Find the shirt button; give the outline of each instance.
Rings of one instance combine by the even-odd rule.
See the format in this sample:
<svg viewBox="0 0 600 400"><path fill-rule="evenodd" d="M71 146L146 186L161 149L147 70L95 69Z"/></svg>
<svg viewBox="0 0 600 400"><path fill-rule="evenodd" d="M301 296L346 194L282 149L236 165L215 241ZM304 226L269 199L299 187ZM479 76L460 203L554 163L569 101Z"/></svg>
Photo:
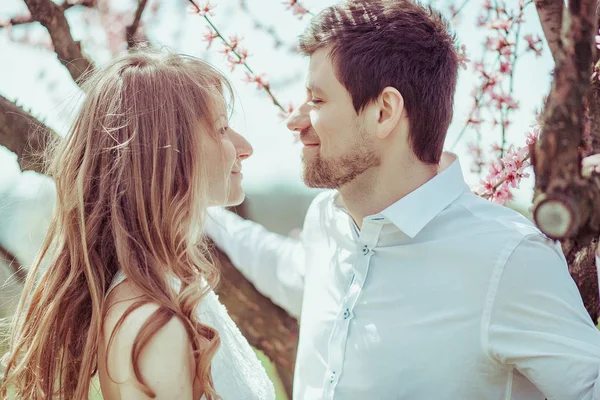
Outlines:
<svg viewBox="0 0 600 400"><path fill-rule="evenodd" d="M343 314L344 318L344 319L348 319L350 317L350 313L349 309L346 309Z"/></svg>
<svg viewBox="0 0 600 400"><path fill-rule="evenodd" d="M365 255L369 254L370 248L369 250L368 246L365 245L362 250L363 255Z"/></svg>

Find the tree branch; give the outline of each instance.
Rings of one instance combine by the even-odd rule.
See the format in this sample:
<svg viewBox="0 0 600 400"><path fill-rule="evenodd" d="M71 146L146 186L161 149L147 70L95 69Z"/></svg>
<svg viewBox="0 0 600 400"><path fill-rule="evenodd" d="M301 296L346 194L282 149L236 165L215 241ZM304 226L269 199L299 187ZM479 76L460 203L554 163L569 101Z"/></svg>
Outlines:
<svg viewBox="0 0 600 400"><path fill-rule="evenodd" d="M4 261L11 269L19 284L23 285L25 282L27 274L27 270L17 259L11 252L6 249L0 244L0 260Z"/></svg>
<svg viewBox="0 0 600 400"><path fill-rule="evenodd" d="M536 8L543 30L545 36L555 61L557 60L557 54L560 50L561 46L561 33L562 21L565 8L564 4L564 0L535 0Z"/></svg>
<svg viewBox="0 0 600 400"><path fill-rule="evenodd" d="M84 72L93 68L92 63L82 54L80 44L74 40L71 34L69 25L65 17L63 7L55 4L50 0L24 0L33 18L44 26L48 30L56 53L60 61L68 70L75 81L79 83L79 79Z"/></svg>
<svg viewBox="0 0 600 400"><path fill-rule="evenodd" d="M57 135L56 133L26 111L11 101L0 95L0 144L6 147L17 155L21 170L33 170L40 173L44 172L44 150L49 140Z"/></svg>
<svg viewBox="0 0 600 400"><path fill-rule="evenodd" d="M24 15L22 16L17 16L12 18L5 23L0 23L0 29L12 26L37 22L37 21L33 16L29 15ZM81 6L85 7L92 8L96 6L96 0L83 0L74 3L64 2L60 7L64 11L76 6Z"/></svg>
<svg viewBox="0 0 600 400"><path fill-rule="evenodd" d="M126 38L129 49L135 46L135 35L140 23L142 14L147 4L147 0L138 0L138 6L132 24L126 27Z"/></svg>

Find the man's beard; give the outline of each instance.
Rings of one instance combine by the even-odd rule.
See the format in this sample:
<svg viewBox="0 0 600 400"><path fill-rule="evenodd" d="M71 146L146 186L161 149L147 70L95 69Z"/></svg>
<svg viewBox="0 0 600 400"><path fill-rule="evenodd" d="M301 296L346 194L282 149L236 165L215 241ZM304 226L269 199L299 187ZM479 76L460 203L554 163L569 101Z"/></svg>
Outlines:
<svg viewBox="0 0 600 400"><path fill-rule="evenodd" d="M323 159L317 150L311 159L307 159L303 156L303 179L306 185L313 188L320 188L337 189L353 181L359 176L371 168L378 167L381 163L380 157L366 140L359 140L348 154L333 158L327 159Z"/></svg>

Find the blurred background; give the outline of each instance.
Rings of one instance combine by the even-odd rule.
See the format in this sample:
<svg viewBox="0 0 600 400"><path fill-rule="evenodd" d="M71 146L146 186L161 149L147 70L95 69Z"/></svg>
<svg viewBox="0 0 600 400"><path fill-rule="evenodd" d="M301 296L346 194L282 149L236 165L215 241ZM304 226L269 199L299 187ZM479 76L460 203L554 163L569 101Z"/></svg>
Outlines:
<svg viewBox="0 0 600 400"><path fill-rule="evenodd" d="M244 162L244 184L247 194L246 209L248 216L276 232L286 234L301 226L306 208L318 191L306 188L301 181L301 147L286 128L281 113L255 84L244 82L245 75L240 65L232 71L222 52L223 44L216 38L209 49L204 38L208 26L203 17L187 12L190 2L181 0L149 0L139 31L155 46L167 46L179 52L198 56L214 64L233 81L237 96L231 124L251 142L254 148L254 156ZM1 0L0 10L0 95L18 104L61 135L66 134L83 95L64 66L57 60L47 30L38 23L27 23L29 13L23 0ZM298 15L291 6L294 2L278 0L214 0L211 20L224 36L241 38L240 44L249 51L247 62L257 74L264 73L277 99L285 106L301 103L305 94L304 81L308 60L295 52L296 39L308 22L310 15ZM51 179L32 171L21 171L15 154L0 145L0 246L25 266L31 263L44 236L54 204L54 187ZM475 188L483 174L472 169L473 158L469 146L475 138L484 150L499 140L500 128L491 122L478 131L464 127L474 102L473 90L481 83L481 74L475 68L474 61L485 60L486 40L493 31L476 23L488 0L431 1L431 4L445 13L452 22L459 44L465 46L469 61L460 72L455 102L455 115L447 137L447 149L458 154L467 182ZM137 6L134 0L98 0L95 8L74 5L65 12L74 39L80 41L85 55L98 66L127 49L124 33L125 26L130 23ZM535 116L550 88L553 61L550 52L543 50L540 56L524 51L511 74L514 86L513 96L520 106L511 112L511 122L505 131L507 143L525 146L525 134L535 122ZM0 291L0 316L9 315L20 288L11 270L0 256L0 282L5 282ZM531 178L522 183L510 205L527 215L531 203L533 182ZM525 7L520 35L543 35L535 7ZM336 1L330 0L306 0L299 3L313 14ZM517 7L517 1L510 1L506 7Z"/></svg>

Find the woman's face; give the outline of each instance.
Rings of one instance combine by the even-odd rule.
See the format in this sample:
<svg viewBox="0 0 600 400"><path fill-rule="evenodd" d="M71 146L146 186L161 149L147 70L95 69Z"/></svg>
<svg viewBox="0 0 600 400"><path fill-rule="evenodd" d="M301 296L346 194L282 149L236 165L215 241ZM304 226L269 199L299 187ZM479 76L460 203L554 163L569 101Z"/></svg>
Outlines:
<svg viewBox="0 0 600 400"><path fill-rule="evenodd" d="M252 155L253 151L252 147L246 139L230 127L226 112L221 112L213 123L216 130L216 139L210 138L206 142L206 156L209 185L210 206L231 206L240 204L246 197L241 185L243 177L241 170L242 166L241 161Z"/></svg>

